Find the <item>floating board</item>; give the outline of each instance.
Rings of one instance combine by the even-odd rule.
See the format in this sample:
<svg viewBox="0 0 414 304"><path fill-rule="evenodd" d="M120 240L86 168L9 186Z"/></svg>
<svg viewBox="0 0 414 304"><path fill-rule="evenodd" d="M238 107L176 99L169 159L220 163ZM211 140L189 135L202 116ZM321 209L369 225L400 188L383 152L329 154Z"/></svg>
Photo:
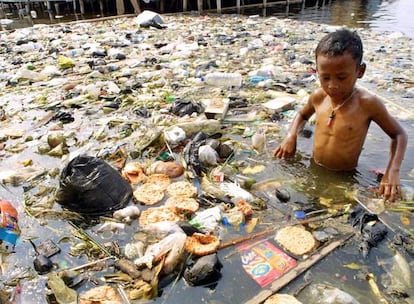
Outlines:
<svg viewBox="0 0 414 304"><path fill-rule="evenodd" d="M288 284L293 280L327 255L340 246L344 244L347 240L353 236L353 233L343 236L331 242L317 250L317 251L306 259L298 262L296 266L290 269L289 271L279 278L272 282L270 286L266 289L264 289L252 298L244 303L247 304L256 304L261 303L273 294Z"/></svg>
<svg viewBox="0 0 414 304"><path fill-rule="evenodd" d="M274 111L281 111L293 108L294 104L296 103L296 99L294 97L289 96L285 96L281 97L278 97L274 99L267 101L261 105L267 109Z"/></svg>

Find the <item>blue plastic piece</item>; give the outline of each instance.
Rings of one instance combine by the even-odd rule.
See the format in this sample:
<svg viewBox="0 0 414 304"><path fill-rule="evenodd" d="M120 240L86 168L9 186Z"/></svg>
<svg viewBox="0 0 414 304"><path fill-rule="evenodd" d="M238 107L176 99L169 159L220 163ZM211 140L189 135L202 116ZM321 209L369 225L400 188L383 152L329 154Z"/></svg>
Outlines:
<svg viewBox="0 0 414 304"><path fill-rule="evenodd" d="M305 219L306 217L306 213L302 210L296 210L298 211L294 211L294 215L296 219Z"/></svg>

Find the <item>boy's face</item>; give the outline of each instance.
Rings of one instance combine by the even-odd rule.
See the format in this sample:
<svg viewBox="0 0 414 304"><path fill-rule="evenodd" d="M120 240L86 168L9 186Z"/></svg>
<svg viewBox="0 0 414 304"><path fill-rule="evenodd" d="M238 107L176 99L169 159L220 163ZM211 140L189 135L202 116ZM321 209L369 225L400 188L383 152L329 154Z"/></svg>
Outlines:
<svg viewBox="0 0 414 304"><path fill-rule="evenodd" d="M330 56L322 54L317 54L317 70L322 89L330 96L333 101L337 102L341 102L347 98L352 93L357 79L362 77L365 70L365 64L358 65L356 61L349 52L346 52L342 55L334 56Z"/></svg>

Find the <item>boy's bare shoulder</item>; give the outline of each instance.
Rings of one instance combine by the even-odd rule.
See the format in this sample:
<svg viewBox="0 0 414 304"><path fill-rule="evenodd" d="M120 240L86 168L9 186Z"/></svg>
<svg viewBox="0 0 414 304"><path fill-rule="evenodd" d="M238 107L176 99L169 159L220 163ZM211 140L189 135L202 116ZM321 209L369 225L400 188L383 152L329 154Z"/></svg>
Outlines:
<svg viewBox="0 0 414 304"><path fill-rule="evenodd" d="M376 96L367 91L362 89L358 89L358 98L360 106L366 108L371 109L374 107L379 107L377 106L383 107L383 104L381 100Z"/></svg>
<svg viewBox="0 0 414 304"><path fill-rule="evenodd" d="M310 96L310 101L314 104L319 104L325 99L327 95L325 91L321 88L319 88L314 91L313 92Z"/></svg>

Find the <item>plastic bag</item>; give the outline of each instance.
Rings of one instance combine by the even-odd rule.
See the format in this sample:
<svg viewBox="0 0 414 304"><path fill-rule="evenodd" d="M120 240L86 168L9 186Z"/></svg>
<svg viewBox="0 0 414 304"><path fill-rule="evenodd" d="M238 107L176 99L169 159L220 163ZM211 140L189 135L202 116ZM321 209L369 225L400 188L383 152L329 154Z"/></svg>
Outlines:
<svg viewBox="0 0 414 304"><path fill-rule="evenodd" d="M172 113L176 115L181 117L185 115L190 115L195 112L197 113L201 113L202 112L202 108L200 104L190 101L181 100L178 100L174 101L169 110Z"/></svg>
<svg viewBox="0 0 414 304"><path fill-rule="evenodd" d="M132 189L128 182L113 168L108 164L99 158L82 155L73 159L63 170L60 177L60 187L57 194L56 201L63 206L69 209L80 213L92 215L100 215L126 206L132 194Z"/></svg>
<svg viewBox="0 0 414 304"><path fill-rule="evenodd" d="M74 290L66 286L63 280L54 272L47 274L48 280L48 285L55 297L58 303L63 304L76 304L77 302L77 292Z"/></svg>
<svg viewBox="0 0 414 304"><path fill-rule="evenodd" d="M217 161L219 157L218 153L210 146L208 145L204 145L199 147L199 159L201 163L202 164L206 166L213 165L217 165Z"/></svg>
<svg viewBox="0 0 414 304"><path fill-rule="evenodd" d="M135 19L135 23L139 25L147 24L149 22L155 22L159 24L163 24L164 22L164 20L160 14L148 10L144 10L143 12L138 15ZM144 2L148 3L151 1L145 1Z"/></svg>
<svg viewBox="0 0 414 304"><path fill-rule="evenodd" d="M165 131L165 139L166 139L168 143L175 145L180 143L181 142L185 139L186 139L186 134L184 130L179 127L175 126L172 127Z"/></svg>
<svg viewBox="0 0 414 304"><path fill-rule="evenodd" d="M220 206L216 206L202 211L196 212L196 214L194 218L190 220L190 224L196 227L201 229L203 231L212 231L217 227L219 222L222 218L222 210Z"/></svg>

